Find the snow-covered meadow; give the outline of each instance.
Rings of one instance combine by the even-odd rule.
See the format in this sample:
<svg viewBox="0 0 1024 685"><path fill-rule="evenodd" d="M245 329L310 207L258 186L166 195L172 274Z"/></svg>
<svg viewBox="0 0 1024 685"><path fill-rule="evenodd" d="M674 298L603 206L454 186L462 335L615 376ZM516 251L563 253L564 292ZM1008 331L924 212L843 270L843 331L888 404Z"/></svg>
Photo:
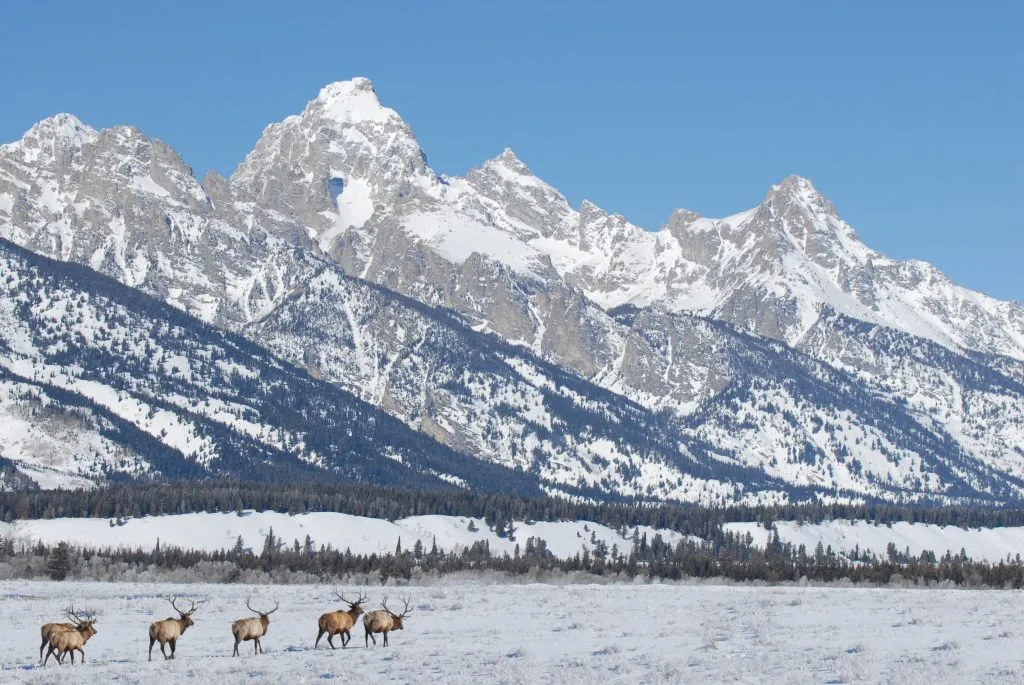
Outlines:
<svg viewBox="0 0 1024 685"><path fill-rule="evenodd" d="M364 648L361 624L347 649L312 651L319 613L339 607L328 586L194 586L8 581L0 582L0 606L4 639L0 641L0 682L171 683L185 678L198 683L298 683L337 679L350 682L447 683L692 683L715 682L774 683L1018 683L1024 681L1024 631L1018 626L1024 599L1017 592L698 585L482 585L462 580L428 587L366 588L372 609L384 595L410 595L412 611L402 632L392 633L390 647ZM71 601L101 611L97 635L86 645L86 664L39 667L39 625L60 618L62 608ZM162 596L170 593L202 600L195 624L179 641L176 661L147 660L147 624L172 613ZM264 641L265 655L253 656L250 642L240 658L231 657L230 621L247 615L243 602L249 595L259 604L281 601Z"/></svg>

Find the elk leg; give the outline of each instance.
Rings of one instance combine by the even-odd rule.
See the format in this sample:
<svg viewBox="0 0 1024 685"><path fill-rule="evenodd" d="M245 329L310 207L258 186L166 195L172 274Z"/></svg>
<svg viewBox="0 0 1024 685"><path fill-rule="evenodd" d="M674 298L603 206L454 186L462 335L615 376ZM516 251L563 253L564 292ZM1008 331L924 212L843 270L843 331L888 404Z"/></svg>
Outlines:
<svg viewBox="0 0 1024 685"><path fill-rule="evenodd" d="M388 631L383 631L383 646L388 646Z"/></svg>
<svg viewBox="0 0 1024 685"><path fill-rule="evenodd" d="M238 637L236 637L235 640L233 652L233 656L239 656L239 645L240 641Z"/></svg>
<svg viewBox="0 0 1024 685"><path fill-rule="evenodd" d="M157 640L154 638L150 638L149 653L149 661L152 661L152 651L154 644Z"/></svg>
<svg viewBox="0 0 1024 685"><path fill-rule="evenodd" d="M259 638L255 638L254 641L254 655L258 655L260 652L260 647Z"/></svg>
<svg viewBox="0 0 1024 685"><path fill-rule="evenodd" d="M43 661L43 666L45 666L51 654L54 654L54 648L52 644L51 644L49 649L47 652L45 657Z"/></svg>
<svg viewBox="0 0 1024 685"><path fill-rule="evenodd" d="M334 634L328 634L327 640L330 645L332 649L336 649L336 645L334 645L333 640L333 638Z"/></svg>
<svg viewBox="0 0 1024 685"><path fill-rule="evenodd" d="M350 630L345 630L341 632L342 647L345 648L347 644L351 639Z"/></svg>
<svg viewBox="0 0 1024 685"><path fill-rule="evenodd" d="M166 643L161 641L160 644L161 648L161 652L164 656L165 660L169 658L165 650L165 647Z"/></svg>
<svg viewBox="0 0 1024 685"><path fill-rule="evenodd" d="M319 641L325 632L327 632L322 629L320 629L314 645L314 649L316 649L318 645Z"/></svg>
<svg viewBox="0 0 1024 685"><path fill-rule="evenodd" d="M81 656L80 663L84 664L85 658L84 650L81 647L77 650L80 652Z"/></svg>
<svg viewBox="0 0 1024 685"><path fill-rule="evenodd" d="M75 651L73 648L71 651L70 649L71 664L74 665L75 661Z"/></svg>
<svg viewBox="0 0 1024 685"><path fill-rule="evenodd" d="M366 638L368 638L372 640L374 644L375 645L376 645L376 641L375 637L372 632L368 631L366 633ZM366 642L368 647L368 641L364 639L364 642Z"/></svg>
<svg viewBox="0 0 1024 685"><path fill-rule="evenodd" d="M39 655L40 660L42 660L44 655L43 652L44 649L48 643L48 638L44 637L43 639L42 637L42 644L41 644L39 652L40 656Z"/></svg>
<svg viewBox="0 0 1024 685"><path fill-rule="evenodd" d="M170 659L174 659L175 657L176 643L176 639L172 639L174 640L169 641L169 643L171 647L171 652Z"/></svg>

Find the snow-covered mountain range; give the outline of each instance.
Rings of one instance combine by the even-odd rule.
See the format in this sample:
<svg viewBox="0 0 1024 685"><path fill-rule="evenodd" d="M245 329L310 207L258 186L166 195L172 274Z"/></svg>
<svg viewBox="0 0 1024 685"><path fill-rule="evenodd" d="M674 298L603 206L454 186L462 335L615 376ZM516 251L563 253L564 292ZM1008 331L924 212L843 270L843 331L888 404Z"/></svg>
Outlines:
<svg viewBox="0 0 1024 685"><path fill-rule="evenodd" d="M1024 308L956 286L928 263L895 261L869 249L806 179L791 176L772 188L760 206L720 220L677 209L659 231L647 231L584 200L577 209L508 150L459 178L432 171L408 124L381 103L368 79L329 84L301 113L269 126L230 180L211 173L200 182L172 148L127 126L95 131L68 114L38 123L19 141L0 147L0 236L34 252L87 266L184 311L200 322L247 338L269 355L382 410L459 454L534 474L550 489L687 500L781 499L801 492L853 497L1020 500L1024 487ZM24 462L9 443L2 454Z"/></svg>

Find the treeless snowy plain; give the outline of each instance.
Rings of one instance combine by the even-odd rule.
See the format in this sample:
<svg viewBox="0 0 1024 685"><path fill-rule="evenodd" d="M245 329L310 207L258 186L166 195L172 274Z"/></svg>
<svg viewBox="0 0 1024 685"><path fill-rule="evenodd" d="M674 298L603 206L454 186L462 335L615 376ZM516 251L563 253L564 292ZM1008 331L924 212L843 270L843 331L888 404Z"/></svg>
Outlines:
<svg viewBox="0 0 1024 685"><path fill-rule="evenodd" d="M340 607L328 586L241 586L0 581L0 614L3 618L0 645L0 682L171 683L309 683L335 679L359 683L792 683L1024 683L1024 630L1019 626L1024 600L1019 592L696 585L484 585L461 579L429 587L366 588L373 609L384 596L411 595L413 609L404 631L391 634L391 647L364 648L361 622L348 649L312 649L320 613ZM97 635L87 644L85 665L39 666L39 625L61 618L62 608L72 601L101 612ZM176 661L147 660L149 622L173 614L162 596L171 593L203 601L194 626L179 640ZM243 644L242 657L232 657L231 620L248 615L243 602L252 595L254 606L281 600L263 643L266 654L253 656L251 643Z"/></svg>

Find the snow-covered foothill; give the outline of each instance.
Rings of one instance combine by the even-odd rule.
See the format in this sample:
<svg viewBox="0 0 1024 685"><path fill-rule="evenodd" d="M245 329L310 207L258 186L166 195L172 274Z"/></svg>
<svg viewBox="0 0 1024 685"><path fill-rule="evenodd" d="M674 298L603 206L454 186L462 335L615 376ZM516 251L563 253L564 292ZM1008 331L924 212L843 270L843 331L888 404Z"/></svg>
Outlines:
<svg viewBox="0 0 1024 685"><path fill-rule="evenodd" d="M849 553L856 549L863 553L869 551L883 558L891 542L901 554L908 549L913 557L930 550L939 558L948 553L956 555L963 550L970 559L995 563L1008 558L1013 559L1024 552L1024 527L966 528L921 523L897 522L881 524L860 520L834 520L816 524L786 521L775 522L774 527L781 541L798 547L804 545L808 553L813 554L818 542L837 553ZM764 547L771 532L758 523L726 523L724 529L734 533L751 536L755 545Z"/></svg>
<svg viewBox="0 0 1024 685"><path fill-rule="evenodd" d="M157 545L212 551L231 549L241 536L244 546L259 551L272 528L275 537L289 544L296 540L302 543L308 534L317 547L324 545L362 555L393 553L400 541L403 549L411 550L418 539L428 551L435 542L442 552L458 552L476 542L487 541L493 554L513 553L517 545L523 547L530 536L543 539L556 557L569 558L588 549L592 551L597 541L603 541L609 550L616 545L622 553L628 553L634 530L650 539L659 533L666 542L674 545L685 536L670 530L656 530L647 526L629 527L625 537L604 525L586 521L562 522L514 522L514 539L498 536L481 518L435 515L417 516L391 521L330 512L291 514L245 510L233 513L200 513L132 518L112 526L108 519L82 518L19 520L9 524L0 522L0 535L19 540L52 544L66 540L78 546L151 549Z"/></svg>

